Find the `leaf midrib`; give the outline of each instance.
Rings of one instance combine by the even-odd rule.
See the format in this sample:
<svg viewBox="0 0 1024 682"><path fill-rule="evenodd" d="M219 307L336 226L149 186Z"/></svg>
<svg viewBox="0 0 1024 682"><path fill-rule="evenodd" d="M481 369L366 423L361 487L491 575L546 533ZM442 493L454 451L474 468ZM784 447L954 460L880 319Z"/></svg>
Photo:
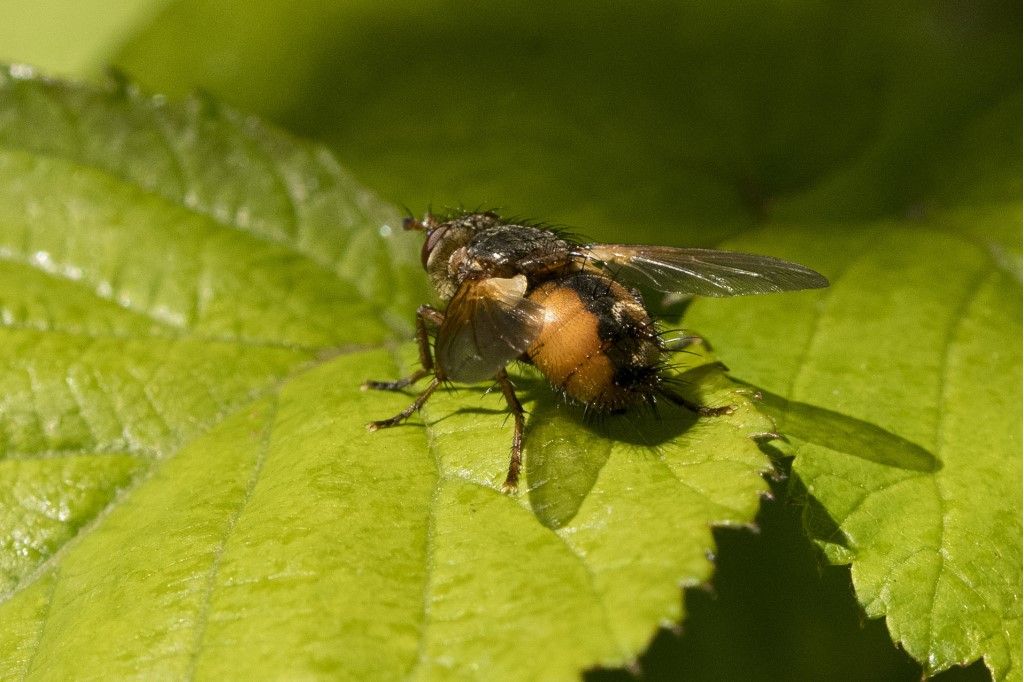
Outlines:
<svg viewBox="0 0 1024 682"><path fill-rule="evenodd" d="M204 581L202 594L194 627L195 633L186 678L190 680L195 679L208 624L213 595L216 588L216 581L227 545L237 526L239 520L250 502L263 470L271 445L274 426L278 417L280 389L272 395L272 403L269 410L264 431L261 436L252 472L244 490L242 497L237 506L226 521L224 532L215 548L211 564Z"/></svg>

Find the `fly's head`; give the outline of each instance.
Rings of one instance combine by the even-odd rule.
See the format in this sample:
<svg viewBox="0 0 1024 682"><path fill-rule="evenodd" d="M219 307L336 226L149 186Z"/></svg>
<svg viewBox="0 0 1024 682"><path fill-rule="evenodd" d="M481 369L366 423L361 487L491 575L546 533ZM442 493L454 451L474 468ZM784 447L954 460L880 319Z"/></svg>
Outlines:
<svg viewBox="0 0 1024 682"><path fill-rule="evenodd" d="M461 283L462 275L460 266L465 259L465 248L474 235L478 231L501 224L501 219L494 213L467 213L439 222L429 213L422 221L407 217L402 224L405 230L425 231L425 237L421 252L421 262L441 300L448 301L453 297Z"/></svg>

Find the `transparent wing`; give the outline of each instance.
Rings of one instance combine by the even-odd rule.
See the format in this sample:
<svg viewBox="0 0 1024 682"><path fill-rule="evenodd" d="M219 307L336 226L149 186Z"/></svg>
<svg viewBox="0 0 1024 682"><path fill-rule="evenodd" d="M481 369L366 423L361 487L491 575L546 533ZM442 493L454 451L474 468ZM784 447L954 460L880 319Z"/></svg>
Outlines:
<svg viewBox="0 0 1024 682"><path fill-rule="evenodd" d="M596 263L614 277L663 292L674 292L718 297L770 293L827 287L828 279L805 266L768 256L707 249L633 245L592 244L580 248L579 255Z"/></svg>
<svg viewBox="0 0 1024 682"><path fill-rule="evenodd" d="M491 378L510 361L522 355L538 336L543 325L543 308L525 297L527 282L522 275L512 278L493 278L464 282L447 308L444 321L439 328L435 349L435 358L446 378L462 382L474 382Z"/></svg>

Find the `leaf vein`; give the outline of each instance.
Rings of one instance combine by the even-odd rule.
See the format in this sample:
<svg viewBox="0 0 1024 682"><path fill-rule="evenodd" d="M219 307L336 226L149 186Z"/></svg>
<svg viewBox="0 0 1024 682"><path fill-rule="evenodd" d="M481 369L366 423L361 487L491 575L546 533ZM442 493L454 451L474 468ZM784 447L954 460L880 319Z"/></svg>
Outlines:
<svg viewBox="0 0 1024 682"><path fill-rule="evenodd" d="M42 615L32 653L27 661L22 673L20 680L23 682L27 679L34 666L43 643L46 628L50 621L50 617L58 583L60 572L59 566L54 569L53 580L45 602L45 609Z"/></svg>
<svg viewBox="0 0 1024 682"><path fill-rule="evenodd" d="M115 305L119 308L168 329L181 329L170 324L166 320L153 315L150 311L144 310L118 299L112 294L108 296L103 296L82 279L66 275L53 268L44 267L32 259L22 255L16 255L8 249L0 248L0 260L25 266L55 280L68 283L85 289L92 295L99 299ZM119 275L116 271L109 283L112 292L117 290L116 280ZM26 253L31 250L31 246L27 246Z"/></svg>
<svg viewBox="0 0 1024 682"><path fill-rule="evenodd" d="M813 348L822 329L822 323L828 305L836 294L840 281L846 276L856 263L866 260L869 254L880 247L879 240L874 239L870 241L871 246L859 252L857 256L850 259L836 272L831 277L830 285L824 291L817 301L813 311L813 317L810 331L795 364L795 370L791 379L787 396L795 399L795 392L805 370Z"/></svg>
<svg viewBox="0 0 1024 682"><path fill-rule="evenodd" d="M234 345L244 348L277 349L308 353L320 353L326 349L320 346L312 346L236 336L226 336L188 333L170 330L166 333L142 332L110 332L89 330L71 327L41 327L37 325L17 323L0 323L0 330L21 331L72 336L95 341L100 340L139 341L198 342L196 343ZM347 345L330 348L336 355L367 350L376 346L358 344Z"/></svg>
<svg viewBox="0 0 1024 682"><path fill-rule="evenodd" d="M215 549L210 568L206 577L195 625L196 631L189 662L189 669L185 677L191 680L195 680L199 660L205 640L216 582L228 541L236 529L239 519L250 502L263 470L270 448L273 429L278 414L279 402L279 395L274 392L266 424L261 437L260 444L249 479L241 499L237 507L228 519L223 533Z"/></svg>
<svg viewBox="0 0 1024 682"><path fill-rule="evenodd" d="M428 452L430 452L434 463L436 476L428 508L427 528L424 540L425 545L424 554L426 564L424 575L420 634L416 655L407 674L405 679L412 679L416 671L422 667L426 660L427 633L431 619L431 596L436 566L436 517L441 488L443 481L440 470L440 462L433 436L433 432L428 427L425 438Z"/></svg>
<svg viewBox="0 0 1024 682"><path fill-rule="evenodd" d="M36 580L52 565L59 565L60 557L67 552L77 539L93 530L123 498L129 495L159 470L160 466L150 466L119 491L118 495L112 500L87 523L80 526L74 536L27 575L21 578L11 592L0 596L0 604L4 603L5 599L21 591ZM303 374L320 363L306 363L285 378L269 382L269 385L254 390L237 404L212 417L209 421L196 428L197 433L209 432L220 423L244 410L262 398L275 395L280 389L282 383ZM150 452L143 448L128 448L125 453ZM167 450L181 449L176 444Z"/></svg>
<svg viewBox="0 0 1024 682"><path fill-rule="evenodd" d="M937 409L935 428L933 439L936 455L941 461L945 446L943 430L948 412L947 405L949 401L949 379L954 343L957 333L964 321L964 314L980 291L983 284L990 277L987 266L978 269L963 298L957 305L943 339L943 350L936 403ZM936 655L936 626L937 608L936 599L938 595L939 583L946 568L946 556L943 550L947 526L948 504L944 494L939 475L932 476L934 492L938 505L938 535L935 546L939 562L929 602L928 625L928 667L932 668L932 662Z"/></svg>
<svg viewBox="0 0 1024 682"><path fill-rule="evenodd" d="M667 462L664 458L664 454L659 450L655 450L655 461L668 472L671 478L684 489L688 490L713 508L726 511L738 518L743 518L743 514L738 510L713 499L705 492L694 486L694 485L683 480ZM712 524L716 521L708 521Z"/></svg>
<svg viewBox="0 0 1024 682"><path fill-rule="evenodd" d="M6 450L3 454L3 460L38 461L53 459L77 457L105 457L128 456L143 458L152 458L159 454L156 449L141 448L137 449L117 448L106 449L102 448L71 448L67 449L52 449L30 452Z"/></svg>
<svg viewBox="0 0 1024 682"><path fill-rule="evenodd" d="M72 378L70 368L65 377L65 382L76 405L77 411L88 431L91 444L95 447L99 445L100 439L91 421L84 408L85 404L82 399L80 388L75 380Z"/></svg>
<svg viewBox="0 0 1024 682"><path fill-rule="evenodd" d="M183 198L188 190L188 174L185 169L181 153L178 149L171 134L171 122L168 116L168 108L163 105L158 104L149 106L147 110L152 113L151 128L155 131L162 141L172 168L178 187L178 192Z"/></svg>
<svg viewBox="0 0 1024 682"><path fill-rule="evenodd" d="M278 192L285 200L287 215L284 220L287 226L283 226L294 251L298 251L297 246L299 227L301 223L299 207L280 166L262 144L255 140L235 118L230 119L239 137L254 154L262 158L268 171L267 177L271 179L278 188Z"/></svg>
<svg viewBox="0 0 1024 682"><path fill-rule="evenodd" d="M569 555L579 563L586 576L590 594L602 616L602 623L610 640L619 648L625 658L629 658L629 649L617 637L605 605L599 594L596 583L596 576L584 556L575 549L562 535L542 524L538 524L554 536ZM443 474L440 458L437 446L435 428L430 420L424 418L428 448L433 456L438 475L431 504L430 528L434 529L436 506L441 485L447 481L457 481L477 487L497 495L504 495L490 486L459 474ZM416 662L406 679L412 679L425 662L425 653L426 631L429 625L429 595L435 568L435 541L431 533L430 544L431 554L428 560L428 575L424 592L424 622L421 634L419 651ZM395 361L397 367L402 367L397 355Z"/></svg>

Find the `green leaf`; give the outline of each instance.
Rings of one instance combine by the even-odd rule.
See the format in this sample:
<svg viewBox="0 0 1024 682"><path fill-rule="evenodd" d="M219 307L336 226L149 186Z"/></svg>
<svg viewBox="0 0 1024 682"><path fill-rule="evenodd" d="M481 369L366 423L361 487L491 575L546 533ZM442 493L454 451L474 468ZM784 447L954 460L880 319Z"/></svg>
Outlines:
<svg viewBox="0 0 1024 682"><path fill-rule="evenodd" d="M757 306L741 300L695 305L690 321L714 336L734 374L789 399L769 398L765 406L776 411L780 429L790 437L795 471L817 503L808 508L807 523L832 561L852 564L854 585L869 617L885 617L893 637L932 673L983 657L997 679L1019 679L1021 623L1021 354L1020 209L1017 203L935 216L924 224L876 223L830 237L827 251L808 237L817 231L797 226L772 232L771 243L784 255L826 265L833 282L824 298L794 297ZM746 249L765 248L765 235L754 235L732 245ZM986 233L985 241L964 234Z"/></svg>
<svg viewBox="0 0 1024 682"><path fill-rule="evenodd" d="M525 488L515 497L500 493L512 431L500 394L464 386L442 391L423 409L421 422L370 435L365 423L400 411L410 397L359 390L364 378L397 376L414 364L414 348L390 343L426 294L413 236L396 233L397 217L340 170L329 154L204 99L175 103L143 96L124 83L103 91L38 80L20 69L0 75L0 355L7 369L1 381L0 538L0 673L2 678L135 677L441 677L473 675L575 677L582 668L633 661L659 623L681 619L680 588L709 578L712 524L747 525L756 513L768 462L751 437L772 427L704 351L679 355L691 399L737 406L731 416L697 421L678 409L590 423L555 399L540 377L525 371L514 374L530 411Z"/></svg>

